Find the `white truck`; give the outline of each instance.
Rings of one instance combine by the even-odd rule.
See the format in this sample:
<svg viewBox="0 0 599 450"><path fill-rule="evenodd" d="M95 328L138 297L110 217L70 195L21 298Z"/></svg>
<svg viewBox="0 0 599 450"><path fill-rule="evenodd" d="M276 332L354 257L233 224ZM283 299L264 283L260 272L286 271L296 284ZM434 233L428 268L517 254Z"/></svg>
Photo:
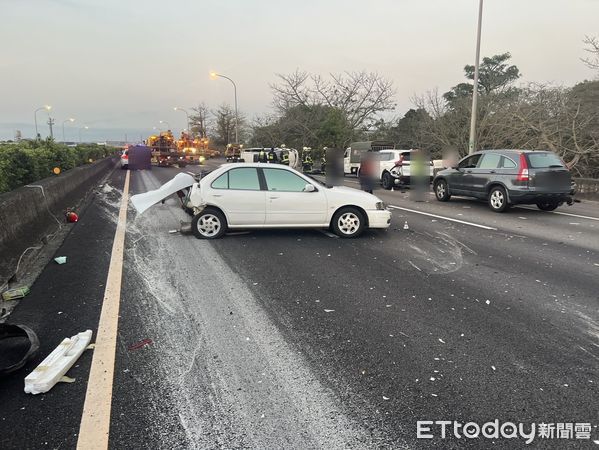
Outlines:
<svg viewBox="0 0 599 450"><path fill-rule="evenodd" d="M365 141L363 142L357 142L351 143L349 147L345 150L344 157L344 175L358 174L361 159L364 152L377 152L386 149L394 149L394 143L389 141Z"/></svg>

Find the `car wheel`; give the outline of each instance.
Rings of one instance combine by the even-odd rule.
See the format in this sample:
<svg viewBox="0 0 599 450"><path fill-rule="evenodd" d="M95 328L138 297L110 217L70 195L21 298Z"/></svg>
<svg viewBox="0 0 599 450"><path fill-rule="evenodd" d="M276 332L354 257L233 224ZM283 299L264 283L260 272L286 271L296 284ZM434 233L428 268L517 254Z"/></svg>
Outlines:
<svg viewBox="0 0 599 450"><path fill-rule="evenodd" d="M207 208L193 217L191 224L192 227L192 231L196 238L201 239L216 239L221 237L226 231L227 226L225 217L220 211L211 208Z"/></svg>
<svg viewBox="0 0 599 450"><path fill-rule="evenodd" d="M436 197L438 201L444 202L448 201L451 197L448 187L447 183L445 180L441 179L441 180L436 181L434 185L434 192Z"/></svg>
<svg viewBox="0 0 599 450"><path fill-rule="evenodd" d="M126 165L122 165L121 168L121 169L126 170L128 169L128 164L124 164Z"/></svg>
<svg viewBox="0 0 599 450"><path fill-rule="evenodd" d="M393 180L390 174L391 173L386 172L383 174L382 181L382 185L384 189L389 190L393 187Z"/></svg>
<svg viewBox="0 0 599 450"><path fill-rule="evenodd" d="M504 188L500 186L495 186L490 189L488 200L489 208L495 212L501 212L505 211L508 207L508 201L506 192Z"/></svg>
<svg viewBox="0 0 599 450"><path fill-rule="evenodd" d="M343 208L335 213L332 219L332 223L331 224L333 232L341 238L354 238L359 236L363 232L365 225L365 219L363 214L358 209L350 207Z"/></svg>
<svg viewBox="0 0 599 450"><path fill-rule="evenodd" d="M559 202L554 200L547 200L545 201L540 201L536 203L537 206L540 210L545 211L552 211L556 209L559 205Z"/></svg>

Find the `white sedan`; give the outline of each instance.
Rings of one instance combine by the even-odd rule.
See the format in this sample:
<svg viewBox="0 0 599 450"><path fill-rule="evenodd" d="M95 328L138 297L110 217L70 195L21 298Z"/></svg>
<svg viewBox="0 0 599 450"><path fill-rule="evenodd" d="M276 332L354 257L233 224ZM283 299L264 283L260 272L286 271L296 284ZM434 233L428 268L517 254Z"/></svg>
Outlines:
<svg viewBox="0 0 599 450"><path fill-rule="evenodd" d="M262 163L235 163L223 165L198 181L186 174L180 174L156 191L132 196L132 202L139 213L177 191L191 186L184 205L193 211L192 230L196 238L209 239L219 238L229 229L282 228L329 228L341 238L353 238L358 236L367 228L387 229L390 225L391 214L380 199L371 194L347 187L328 187L286 166Z"/></svg>

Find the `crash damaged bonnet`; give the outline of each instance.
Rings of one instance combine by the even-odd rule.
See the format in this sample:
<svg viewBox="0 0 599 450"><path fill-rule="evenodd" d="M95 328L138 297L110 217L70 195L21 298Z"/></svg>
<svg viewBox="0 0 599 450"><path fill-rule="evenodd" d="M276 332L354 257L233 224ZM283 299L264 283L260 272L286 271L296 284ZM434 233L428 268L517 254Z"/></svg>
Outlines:
<svg viewBox="0 0 599 450"><path fill-rule="evenodd" d="M191 175L186 173L180 173L156 190L149 191L145 193L132 195L130 199L138 214L141 214L150 207L181 190L188 188L198 181Z"/></svg>

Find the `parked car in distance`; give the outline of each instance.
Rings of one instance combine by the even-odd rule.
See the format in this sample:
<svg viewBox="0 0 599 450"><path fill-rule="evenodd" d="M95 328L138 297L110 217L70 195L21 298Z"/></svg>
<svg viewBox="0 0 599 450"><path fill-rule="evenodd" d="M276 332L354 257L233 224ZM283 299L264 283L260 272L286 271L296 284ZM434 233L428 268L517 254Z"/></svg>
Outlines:
<svg viewBox="0 0 599 450"><path fill-rule="evenodd" d="M384 189L390 189L402 185L409 185L411 182L411 162L413 154L419 150L404 150L395 149L391 150L380 150L380 181ZM428 170L429 182L432 182L434 175L434 170L433 161L429 159L428 164Z"/></svg>
<svg viewBox="0 0 599 450"><path fill-rule="evenodd" d="M549 151L517 150L483 150L472 154L460 160L455 167L440 171L434 178L433 187L436 198L440 201L448 201L452 195L473 197L486 200L491 210L503 213L510 205L523 204L536 204L539 209L550 212L564 203L572 204L574 186L569 169L557 155Z"/></svg>
<svg viewBox="0 0 599 450"><path fill-rule="evenodd" d="M129 162L128 160L128 156L129 152L127 148L126 150L123 150L120 157L121 169L128 169Z"/></svg>
<svg viewBox="0 0 599 450"><path fill-rule="evenodd" d="M192 231L197 238L210 239L219 238L229 229L284 228L329 228L341 238L356 238L367 228L387 229L390 225L391 214L382 201L374 195L358 190L342 186L328 187L287 166L261 163L224 164L210 173L192 186L185 200L185 206L197 212L192 219Z"/></svg>

